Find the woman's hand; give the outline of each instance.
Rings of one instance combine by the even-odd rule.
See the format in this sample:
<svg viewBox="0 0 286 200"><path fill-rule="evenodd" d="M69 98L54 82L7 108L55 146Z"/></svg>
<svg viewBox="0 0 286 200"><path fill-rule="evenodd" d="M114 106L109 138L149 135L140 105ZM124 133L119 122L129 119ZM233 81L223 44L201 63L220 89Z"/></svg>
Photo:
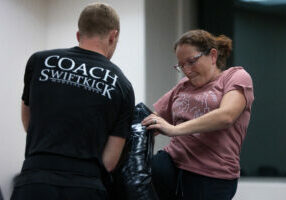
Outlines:
<svg viewBox="0 0 286 200"><path fill-rule="evenodd" d="M162 118L154 114L151 114L142 121L142 125L147 127L147 130L151 130L154 129L162 134L169 136L175 136L176 134L176 127L170 124Z"/></svg>

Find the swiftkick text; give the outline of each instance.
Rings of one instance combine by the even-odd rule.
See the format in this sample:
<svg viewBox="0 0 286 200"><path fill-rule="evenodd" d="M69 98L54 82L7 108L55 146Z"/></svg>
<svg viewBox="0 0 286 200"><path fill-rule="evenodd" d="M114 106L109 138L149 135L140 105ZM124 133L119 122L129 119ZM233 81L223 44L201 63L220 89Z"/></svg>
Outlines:
<svg viewBox="0 0 286 200"><path fill-rule="evenodd" d="M107 69L102 68L97 66L91 67L87 67L85 63L77 64L73 59L65 57L61 57L58 55L53 55L46 58L44 64L46 68L41 70L41 76L39 77L39 81L46 81L50 80L53 82L64 84L72 85L77 87L81 87L87 90L98 93L112 100L112 91L114 91L118 76Z"/></svg>

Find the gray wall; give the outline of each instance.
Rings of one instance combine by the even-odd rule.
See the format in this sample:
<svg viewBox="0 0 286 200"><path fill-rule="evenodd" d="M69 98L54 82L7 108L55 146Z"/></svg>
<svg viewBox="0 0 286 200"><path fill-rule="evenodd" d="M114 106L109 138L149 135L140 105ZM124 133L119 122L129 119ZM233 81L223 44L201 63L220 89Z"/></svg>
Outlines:
<svg viewBox="0 0 286 200"><path fill-rule="evenodd" d="M146 59L146 104L150 106L161 96L175 85L177 81L177 76L175 71L170 67L176 63L175 56L173 52L173 43L176 39L178 34L178 27L177 22L178 18L177 13L178 8L177 1L155 0L157 1L149 0L145 0L145 9L146 15L145 19L146 27L146 47L145 51Z"/></svg>

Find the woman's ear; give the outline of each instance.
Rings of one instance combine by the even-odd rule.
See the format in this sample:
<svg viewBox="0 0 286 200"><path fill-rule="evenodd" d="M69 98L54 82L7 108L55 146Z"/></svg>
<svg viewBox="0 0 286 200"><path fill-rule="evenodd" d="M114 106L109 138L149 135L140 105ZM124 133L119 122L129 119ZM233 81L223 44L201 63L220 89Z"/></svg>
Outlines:
<svg viewBox="0 0 286 200"><path fill-rule="evenodd" d="M213 47L210 51L211 59L212 59L212 63L213 65L217 63L216 62L218 57L218 51L214 48Z"/></svg>

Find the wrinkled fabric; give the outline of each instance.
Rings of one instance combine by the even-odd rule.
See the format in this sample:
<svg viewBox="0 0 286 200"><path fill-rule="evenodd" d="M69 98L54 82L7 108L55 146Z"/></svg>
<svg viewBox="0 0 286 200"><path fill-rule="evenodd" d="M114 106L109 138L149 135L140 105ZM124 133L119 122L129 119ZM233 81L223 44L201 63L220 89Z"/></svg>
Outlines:
<svg viewBox="0 0 286 200"><path fill-rule="evenodd" d="M119 168L115 174L114 177L116 184L116 196L112 199L137 200L157 200L158 198L155 191L153 187L151 173L151 158L153 153L154 137L152 131L147 131L145 127L141 125L141 121L146 117L152 113L143 103L140 103L135 106L134 115L131 127L131 134L126 144L125 151L123 160Z"/></svg>

